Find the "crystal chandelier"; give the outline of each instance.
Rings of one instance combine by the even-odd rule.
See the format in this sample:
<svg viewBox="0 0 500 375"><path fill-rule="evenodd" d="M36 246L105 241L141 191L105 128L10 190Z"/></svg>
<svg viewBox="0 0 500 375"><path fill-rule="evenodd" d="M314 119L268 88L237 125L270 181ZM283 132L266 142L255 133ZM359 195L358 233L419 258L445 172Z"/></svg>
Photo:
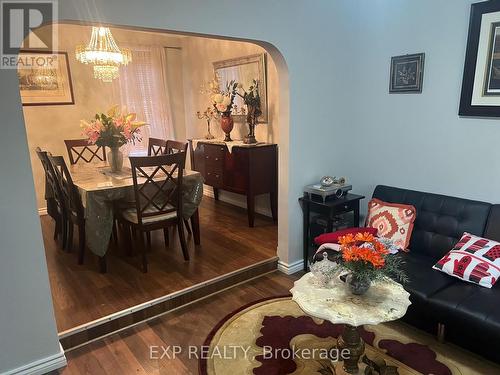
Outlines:
<svg viewBox="0 0 500 375"><path fill-rule="evenodd" d="M76 59L81 62L87 64L93 64L94 77L105 82L109 82L118 77L118 70L121 65L126 65L132 61L131 52L129 49L118 47L108 27L97 27L93 26L90 42L87 46L83 45L76 46Z"/></svg>

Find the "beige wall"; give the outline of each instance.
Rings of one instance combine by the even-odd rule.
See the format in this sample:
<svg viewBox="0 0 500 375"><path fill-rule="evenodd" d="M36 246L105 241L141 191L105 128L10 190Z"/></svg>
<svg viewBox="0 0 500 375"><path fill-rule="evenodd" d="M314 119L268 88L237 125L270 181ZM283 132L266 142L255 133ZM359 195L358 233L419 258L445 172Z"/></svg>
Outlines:
<svg viewBox="0 0 500 375"><path fill-rule="evenodd" d="M193 37L183 38L184 86L186 125L186 134L188 138L202 138L206 132L206 121L197 119L195 114L198 110L203 111L210 103L208 96L200 93L201 85L213 79L213 62L265 52L260 46L250 43ZM256 140L272 143L278 143L278 79L276 67L270 56L267 56L268 124L258 124L256 128ZM220 199L246 208L246 201L245 197L227 192L221 191ZM256 197L256 211L270 216L269 199L267 195ZM231 134L233 139L242 139L248 132L248 126L243 123L235 123L234 129ZM225 136L219 125L216 121L211 127L212 134L221 139ZM213 189L207 188L204 193L211 195Z"/></svg>
<svg viewBox="0 0 500 375"><path fill-rule="evenodd" d="M112 28L112 32L118 44L164 46L166 53L167 77L170 93L170 104L174 126L174 138L181 140L192 138L201 138L206 132L206 121L197 119L195 112L209 106L208 96L200 93L200 86L213 78L213 62L216 61L265 52L262 48L255 44L194 37L189 37L116 28ZM23 107L39 209L45 208L43 171L34 150L38 146L56 155L67 155L63 139L81 138L80 119L90 119L96 112L105 110L120 101L118 89L115 84L105 83L93 78L92 68L76 61L74 51L76 45L87 43L90 35L90 26L62 24L59 28L59 50L68 52L75 101L75 105L43 106L29 106ZM278 107L276 97L278 90L277 72L272 59L268 56L267 62L268 100L268 123L257 125L256 136L258 140L273 143L278 143ZM243 196L221 191L221 200L245 207L247 202ZM267 196L259 196L256 201L256 211L270 216L269 200ZM232 135L233 139L242 139L247 131L247 124L236 123ZM223 133L216 121L212 126L212 133L219 138L223 138ZM212 189L206 188L206 193L211 195Z"/></svg>

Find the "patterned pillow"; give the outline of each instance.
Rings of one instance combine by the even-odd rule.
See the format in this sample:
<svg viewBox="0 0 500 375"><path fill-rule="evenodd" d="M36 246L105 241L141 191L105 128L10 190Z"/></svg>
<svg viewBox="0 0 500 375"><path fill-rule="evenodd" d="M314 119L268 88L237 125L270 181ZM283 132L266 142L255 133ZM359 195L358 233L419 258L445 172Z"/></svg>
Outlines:
<svg viewBox="0 0 500 375"><path fill-rule="evenodd" d="M376 228L378 232L378 236L387 238L393 241L394 245L402 250L406 250L409 244L416 216L416 209L411 205L389 203L373 198L368 204L368 213L366 221L366 226Z"/></svg>
<svg viewBox="0 0 500 375"><path fill-rule="evenodd" d="M489 288L493 286L500 276L500 243L495 241L479 237L465 232L459 242L441 259L433 266L433 269L439 270L457 278Z"/></svg>

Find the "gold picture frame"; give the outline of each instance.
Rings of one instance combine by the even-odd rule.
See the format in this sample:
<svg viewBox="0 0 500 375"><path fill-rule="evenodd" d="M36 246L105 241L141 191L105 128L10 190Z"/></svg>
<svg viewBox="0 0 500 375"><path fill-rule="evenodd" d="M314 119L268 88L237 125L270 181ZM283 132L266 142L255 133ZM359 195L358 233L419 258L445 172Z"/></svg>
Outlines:
<svg viewBox="0 0 500 375"><path fill-rule="evenodd" d="M70 105L74 104L74 98L68 56L66 52L51 52L31 50L21 50L19 54L17 75L18 74L21 99L23 106L58 105Z"/></svg>

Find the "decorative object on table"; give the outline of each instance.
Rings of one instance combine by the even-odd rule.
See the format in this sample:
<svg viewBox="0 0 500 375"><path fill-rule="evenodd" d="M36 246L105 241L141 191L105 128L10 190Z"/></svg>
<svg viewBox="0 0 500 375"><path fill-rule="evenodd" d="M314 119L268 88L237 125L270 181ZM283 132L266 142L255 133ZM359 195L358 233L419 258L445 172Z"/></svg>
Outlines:
<svg viewBox="0 0 500 375"><path fill-rule="evenodd" d="M500 276L500 243L465 232L457 244L434 265L433 269L441 271L459 279L488 288L492 288Z"/></svg>
<svg viewBox="0 0 500 375"><path fill-rule="evenodd" d="M213 81L209 83L209 87L208 91L202 88L203 92L209 93L213 107L220 118L221 127L225 134L224 141L228 142L232 141L230 134L234 126L234 121L232 117L232 112L235 98L237 95L237 89L238 83L233 80L227 82L224 89L221 89L219 83L219 77L215 74Z"/></svg>
<svg viewBox="0 0 500 375"><path fill-rule="evenodd" d="M17 72L19 83L22 106L49 105L63 105L74 104L73 90L67 52L52 52L28 50L20 50L18 59L27 63L20 66ZM30 63L36 61L36 66Z"/></svg>
<svg viewBox="0 0 500 375"><path fill-rule="evenodd" d="M237 86L238 89L243 91L243 95L237 91L237 95L243 99L243 101L247 108L246 120L249 127L249 132L247 136L245 136L244 141L245 144L252 144L257 143L255 136L255 126L257 122L259 117L262 115L261 102L259 91L259 83L257 79L253 79L252 84L248 88L248 90L244 89L243 85L240 82Z"/></svg>
<svg viewBox="0 0 500 375"><path fill-rule="evenodd" d="M416 217L416 211L415 206L385 202L374 198L368 204L368 212L366 222L366 226L378 229L378 236L388 238L394 242L394 244L404 251L408 248Z"/></svg>
<svg viewBox="0 0 500 375"><path fill-rule="evenodd" d="M78 45L75 52L76 59L82 63L93 65L94 78L102 80L104 82L111 82L119 76L119 67L126 65L132 61L132 55L130 50L126 48L119 48L114 39L109 28L92 26L91 39L87 45Z"/></svg>
<svg viewBox="0 0 500 375"><path fill-rule="evenodd" d="M417 54L397 56L391 58L390 79L390 84L389 93L422 93L425 53L419 53Z"/></svg>
<svg viewBox="0 0 500 375"><path fill-rule="evenodd" d="M196 115L198 119L205 119L207 122L207 133L204 137L209 140L215 138L211 133L210 125L212 120L218 119L218 117L217 113L213 108L209 107L208 106L204 112L197 111Z"/></svg>
<svg viewBox="0 0 500 375"><path fill-rule="evenodd" d="M328 254L326 251L322 253L322 260L317 261L313 263L310 267L311 271L315 277L315 279L319 286L326 287L334 278L338 276L339 266L337 263L332 261L328 259Z"/></svg>
<svg viewBox="0 0 500 375"><path fill-rule="evenodd" d="M352 293L358 295L364 294L370 287L373 280L380 280L389 277L395 278L402 282L408 282L406 274L402 269L402 262L401 258L391 255L387 247L374 236L369 233L359 233L355 234L348 234L339 238L339 242L341 249L337 260L342 268L350 273L347 279L347 283Z"/></svg>
<svg viewBox="0 0 500 375"><path fill-rule="evenodd" d="M218 78L219 89L224 90L227 83L233 81L240 83L244 87L250 87L255 79L259 84L258 91L260 99L261 114L257 119L256 123L268 123L268 117L267 90L266 67L266 54L257 54L220 61L213 62L214 73ZM245 104L242 97L236 96L232 113L235 122L242 123L246 122Z"/></svg>
<svg viewBox="0 0 500 375"><path fill-rule="evenodd" d="M297 375L308 375L335 374L335 361L319 354L332 348L343 331L343 326L325 321L320 323L304 313L296 303L288 297L275 297L258 301L237 309L217 323L202 345L211 353L222 347L228 347L234 344L234 337L238 337L238 344L245 348L249 348L252 355L247 355L241 350L232 361L219 361L216 356L200 356L199 367L201 375L233 375L236 362L240 373L252 373L259 375L293 373ZM387 371L390 367L400 367L400 374L412 375L423 374L463 374L477 372L477 358L456 347L448 347L445 354L432 336L426 335L402 323L394 322L391 326L381 325L360 328L360 336L366 343L366 354L363 358L367 357L377 372L368 373L361 370L360 374L381 375L395 374ZM498 366L488 362L480 372L491 374L498 370ZM280 353L275 356L262 356L265 349L270 353ZM294 355L285 355L291 352L292 348L297 350ZM306 353L317 353L307 357ZM365 367L363 362L359 367Z"/></svg>
<svg viewBox="0 0 500 375"><path fill-rule="evenodd" d="M144 126L147 123L140 121L136 121L136 113L129 113L124 109L120 112L117 105L108 110L107 114L101 113L96 113L95 118L88 122L81 119L81 126L83 130L83 134L88 138L89 144L93 144L110 148L108 155L108 160L112 172L117 172L121 171L123 164L123 155L119 148L129 142L135 143L137 141L141 141L140 127Z"/></svg>
<svg viewBox="0 0 500 375"><path fill-rule="evenodd" d="M323 176L319 183L306 186L303 191L308 194L311 198L315 198L315 196L318 196L325 202L328 197L340 198L346 196L349 191L352 190L352 185L346 184L346 178L342 177L338 178L334 176Z"/></svg>
<svg viewBox="0 0 500 375"><path fill-rule="evenodd" d="M359 233L369 233L375 236L377 235L377 229L369 227L353 227L322 234L318 236L314 239L315 244L320 245L327 243L333 243L338 244L339 238L344 236L348 234L352 234L355 235Z"/></svg>
<svg viewBox="0 0 500 375"><path fill-rule="evenodd" d="M466 53L459 111L460 116L500 117L500 1L488 1L472 4L470 18Z"/></svg>
<svg viewBox="0 0 500 375"><path fill-rule="evenodd" d="M293 300L298 304L303 311L314 318L324 319L334 324L345 324L335 346L338 350L348 350L348 355L338 359L342 362L335 365L343 368L336 368L335 374L343 373L342 370L354 374L360 373L373 374L373 372L359 372L359 359L363 357L365 350L365 343L360 335L363 325L375 325L399 319L403 317L411 303L409 298L410 294L398 283L388 278L381 279L373 282L369 293L363 296L356 296L349 292L340 278L333 282L329 288L314 286L314 275L307 273L294 283L294 287L290 290L293 296Z"/></svg>

